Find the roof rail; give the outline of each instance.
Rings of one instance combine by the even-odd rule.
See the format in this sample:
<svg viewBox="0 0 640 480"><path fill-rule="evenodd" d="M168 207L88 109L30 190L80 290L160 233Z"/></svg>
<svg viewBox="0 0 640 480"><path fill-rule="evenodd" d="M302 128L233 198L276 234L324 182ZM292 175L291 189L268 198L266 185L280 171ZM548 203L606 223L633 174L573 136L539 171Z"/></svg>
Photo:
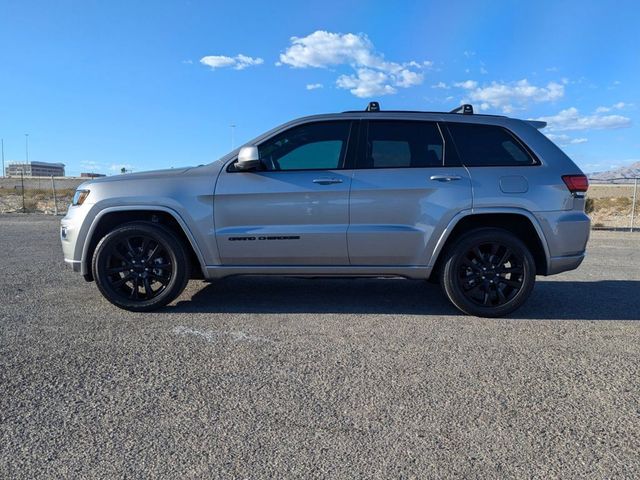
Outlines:
<svg viewBox="0 0 640 480"><path fill-rule="evenodd" d="M460 113L466 115L471 115L474 113L472 104L464 104L450 111L449 113Z"/></svg>

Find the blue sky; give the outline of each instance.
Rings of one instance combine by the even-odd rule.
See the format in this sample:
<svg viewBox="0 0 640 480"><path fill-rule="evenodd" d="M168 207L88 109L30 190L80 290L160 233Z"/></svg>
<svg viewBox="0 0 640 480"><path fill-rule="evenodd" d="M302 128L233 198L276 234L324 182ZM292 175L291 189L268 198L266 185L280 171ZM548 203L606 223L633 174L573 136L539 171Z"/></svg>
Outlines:
<svg viewBox="0 0 640 480"><path fill-rule="evenodd" d="M68 175L91 170L110 174L125 166L135 171L209 163L231 149L231 124L235 124L235 146L280 123L301 115L364 108L369 100L380 100L383 109L450 110L465 100L486 112L526 118L544 118L550 123L546 131L586 171L598 171L640 160L640 42L636 27L640 22L640 6L635 2L572 2L473 1L359 2L325 0L321 2L93 1L58 1L0 0L0 137L4 138L6 162L25 160L25 133L29 133L29 159L66 163Z"/></svg>

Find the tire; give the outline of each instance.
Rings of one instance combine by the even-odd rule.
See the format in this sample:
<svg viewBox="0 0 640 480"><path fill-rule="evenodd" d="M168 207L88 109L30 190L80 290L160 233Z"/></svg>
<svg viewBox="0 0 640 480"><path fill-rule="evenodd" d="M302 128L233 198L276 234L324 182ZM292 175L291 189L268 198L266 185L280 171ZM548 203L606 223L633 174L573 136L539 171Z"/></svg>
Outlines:
<svg viewBox="0 0 640 480"><path fill-rule="evenodd" d="M97 246L92 259L92 272L99 290L108 301L122 309L139 312L155 310L171 302L184 290L189 278L189 263L187 254L181 241L167 229L145 222L136 222L126 224L111 231L101 239Z"/></svg>
<svg viewBox="0 0 640 480"><path fill-rule="evenodd" d="M501 317L513 312L525 302L533 290L536 272L533 256L524 243L516 236L505 230L494 228L474 230L465 234L446 250L442 267L440 271L440 282L446 296L458 309L467 314L482 317Z"/></svg>

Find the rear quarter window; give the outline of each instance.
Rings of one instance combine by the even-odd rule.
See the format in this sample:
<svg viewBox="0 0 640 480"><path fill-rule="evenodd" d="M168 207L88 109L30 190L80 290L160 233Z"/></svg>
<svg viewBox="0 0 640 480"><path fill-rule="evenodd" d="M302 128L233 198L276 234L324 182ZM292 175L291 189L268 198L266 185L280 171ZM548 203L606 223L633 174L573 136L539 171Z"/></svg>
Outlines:
<svg viewBox="0 0 640 480"><path fill-rule="evenodd" d="M539 164L536 160L518 139L514 135L504 128L499 126L489 125L458 123L448 123L447 126L462 163L469 167L492 166L526 166Z"/></svg>

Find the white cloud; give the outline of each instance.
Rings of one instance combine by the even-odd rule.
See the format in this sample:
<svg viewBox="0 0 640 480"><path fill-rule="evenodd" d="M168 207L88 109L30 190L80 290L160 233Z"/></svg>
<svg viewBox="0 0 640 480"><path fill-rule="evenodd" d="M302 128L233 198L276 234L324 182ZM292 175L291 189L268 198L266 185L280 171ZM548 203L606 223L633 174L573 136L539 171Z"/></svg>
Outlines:
<svg viewBox="0 0 640 480"><path fill-rule="evenodd" d="M291 44L279 57L278 65L287 65L294 68L324 68L348 65L355 71L351 74L340 75L336 81L338 88L349 89L352 94L359 97L366 97L396 93L398 88L406 88L421 84L424 79L422 69L433 66L433 62L427 61L421 62L411 61L403 63L385 61L384 55L378 53L366 35L349 33L345 34L323 31L319 30L305 37L291 37Z"/></svg>
<svg viewBox="0 0 640 480"><path fill-rule="evenodd" d="M431 88L438 89L449 89L450 87L445 83L441 81L436 84L432 85Z"/></svg>
<svg viewBox="0 0 640 480"><path fill-rule="evenodd" d="M477 88L479 82L471 80L466 80L468 81L454 83L454 86L461 88L468 89L473 89Z"/></svg>
<svg viewBox="0 0 640 480"><path fill-rule="evenodd" d="M572 107L561 111L555 115L538 118L538 120L547 122L549 130L554 131L571 131L601 129L615 129L629 127L631 124L631 119L621 115L603 115L598 113L591 115L581 115L576 107Z"/></svg>
<svg viewBox="0 0 640 480"><path fill-rule="evenodd" d="M488 70L484 67L480 67L480 73L483 74L488 74Z"/></svg>
<svg viewBox="0 0 640 480"><path fill-rule="evenodd" d="M595 110L596 113L604 113L609 112L614 109L620 110L630 105L623 103L625 102L618 102L609 107L603 106L597 107Z"/></svg>
<svg viewBox="0 0 640 480"><path fill-rule="evenodd" d="M312 84L307 84L306 87L307 90L314 90L323 88L325 86L321 83L316 83Z"/></svg>
<svg viewBox="0 0 640 480"><path fill-rule="evenodd" d="M417 85L421 84L424 78L422 74L420 73L405 69L403 69L397 74L396 79L396 85L400 87L406 88Z"/></svg>
<svg viewBox="0 0 640 480"><path fill-rule="evenodd" d="M363 35L333 33L319 30L305 37L291 37L291 45L285 52L280 55L280 63L299 68L305 68L310 67L321 68L343 64L351 64L367 66L371 66L380 62L379 58L373 53L373 46L369 39Z"/></svg>
<svg viewBox="0 0 640 480"><path fill-rule="evenodd" d="M473 102L478 102L488 107L497 108L501 109L504 113L509 113L517 107L521 108L525 107L528 103L556 101L564 96L564 85L560 83L551 82L544 86L536 86L529 83L527 79L523 79L518 81L510 83L504 83L492 82L489 86L480 87L477 81L472 80L456 83L455 86L465 89L467 97Z"/></svg>
<svg viewBox="0 0 640 480"><path fill-rule="evenodd" d="M579 138L573 138L565 134L558 134L546 133L546 135L549 139L562 146L581 144L585 143L589 140L583 137Z"/></svg>
<svg viewBox="0 0 640 480"><path fill-rule="evenodd" d="M210 67L211 69L231 67L236 70L242 70L248 67L262 64L264 60L258 57L252 57L241 54L239 54L234 57L215 55L205 56L200 59L200 63Z"/></svg>
<svg viewBox="0 0 640 480"><path fill-rule="evenodd" d="M342 75L336 80L336 84L339 88L348 89L354 95L361 98L365 98L380 95L395 94L398 90L387 83L389 79L387 74L383 72L365 68L357 69L356 75Z"/></svg>

